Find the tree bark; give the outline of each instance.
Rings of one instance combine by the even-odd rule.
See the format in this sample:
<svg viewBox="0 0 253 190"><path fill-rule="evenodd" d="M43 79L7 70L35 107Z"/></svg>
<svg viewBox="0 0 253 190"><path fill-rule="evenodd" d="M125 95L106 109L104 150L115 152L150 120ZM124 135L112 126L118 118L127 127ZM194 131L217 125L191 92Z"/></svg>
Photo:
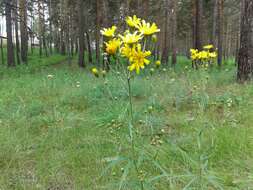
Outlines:
<svg viewBox="0 0 253 190"><path fill-rule="evenodd" d="M203 8L203 4L202 0L193 0L193 39L194 39L193 43L193 47L196 49L201 50L202 48L202 34L203 36L202 30L203 26L202 26Z"/></svg>
<svg viewBox="0 0 253 190"><path fill-rule="evenodd" d="M168 29L169 19L169 3L168 1L170 0L164 0L164 5L165 3L164 10L165 19L164 26L164 41L163 45L162 58L162 62L166 64L168 63L169 55L169 43L168 39L169 35Z"/></svg>
<svg viewBox="0 0 253 190"><path fill-rule="evenodd" d="M28 36L27 19L27 1L25 0L19 0L19 7L21 20L20 21L20 28L21 46L21 59L23 63L27 63L27 59L28 45Z"/></svg>
<svg viewBox="0 0 253 190"><path fill-rule="evenodd" d="M100 0L96 0L96 59L98 66L100 63L100 32L101 18L100 13L101 15L100 5L101 7L100 3L101 4Z"/></svg>
<svg viewBox="0 0 253 190"><path fill-rule="evenodd" d="M213 44L216 48L217 44L216 40L217 32L217 13L218 7L217 9L218 5L218 0L214 0L213 14L212 17L213 15L212 24L212 36L211 40L212 46Z"/></svg>
<svg viewBox="0 0 253 190"><path fill-rule="evenodd" d="M83 68L85 67L84 60L84 45L85 47L84 40L84 16L83 12L84 4L83 0L78 0L78 17L79 29L78 33L79 45L79 49L78 62L79 66Z"/></svg>
<svg viewBox="0 0 253 190"><path fill-rule="evenodd" d="M18 6L17 0L15 0L15 7L16 5L15 12L15 32L16 48L16 56L18 66L20 63L20 45L19 38L19 34L18 29L19 31L18 20L18 11L17 6L18 8L17 4Z"/></svg>
<svg viewBox="0 0 253 190"><path fill-rule="evenodd" d="M171 15L172 21L171 27L172 25L172 37L171 41L172 47L172 65L175 66L177 62L177 49L176 45L177 35L177 6L178 0L172 0L172 11Z"/></svg>
<svg viewBox="0 0 253 190"><path fill-rule="evenodd" d="M5 8L6 20L6 24L7 42L7 65L10 67L15 66L14 51L13 43L12 32L12 16L11 18L12 12L13 0L5 0Z"/></svg>
<svg viewBox="0 0 253 190"><path fill-rule="evenodd" d="M224 4L223 0L218 0L218 14L217 18L218 30L218 56L217 58L218 66L221 66L222 64L223 48L223 2Z"/></svg>
<svg viewBox="0 0 253 190"><path fill-rule="evenodd" d="M238 61L238 68L237 77L238 81L242 82L248 80L252 79L253 67L253 17L253 1L251 0L243 0L242 6L243 10L241 24L241 28L240 47Z"/></svg>

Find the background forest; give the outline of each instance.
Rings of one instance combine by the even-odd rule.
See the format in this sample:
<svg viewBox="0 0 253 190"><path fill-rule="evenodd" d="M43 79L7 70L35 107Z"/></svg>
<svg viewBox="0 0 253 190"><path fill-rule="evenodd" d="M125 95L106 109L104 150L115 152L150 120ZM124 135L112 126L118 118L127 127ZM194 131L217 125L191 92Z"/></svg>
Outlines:
<svg viewBox="0 0 253 190"><path fill-rule="evenodd" d="M104 190L224 190L253 190L253 88L252 84L253 64L253 0L0 0L0 190Z"/></svg>

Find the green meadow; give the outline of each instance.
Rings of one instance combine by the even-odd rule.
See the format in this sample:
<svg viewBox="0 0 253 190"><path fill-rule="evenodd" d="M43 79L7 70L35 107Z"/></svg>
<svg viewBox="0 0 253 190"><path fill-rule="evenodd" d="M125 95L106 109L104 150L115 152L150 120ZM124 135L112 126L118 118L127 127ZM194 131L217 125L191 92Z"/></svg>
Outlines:
<svg viewBox="0 0 253 190"><path fill-rule="evenodd" d="M253 89L252 83L241 85L236 82L236 70L233 60L226 62L222 68L212 68L195 70L191 68L191 62L186 58L180 56L176 67L163 66L150 73L151 64L142 74L133 76L132 82L135 153L131 155L131 147L128 124L129 118L128 109L129 105L126 81L123 76L123 70L114 68L103 77L95 78L89 68L83 69L78 68L75 58L69 65L66 57L59 55L54 55L49 58L34 56L30 56L28 64L12 68L0 67L0 189L7 190L73 190L85 189L94 190L110 189L139 190L140 181L146 189L172 190L187 189L211 189L240 190L253 189ZM138 166L138 172L131 167L133 158Z"/></svg>

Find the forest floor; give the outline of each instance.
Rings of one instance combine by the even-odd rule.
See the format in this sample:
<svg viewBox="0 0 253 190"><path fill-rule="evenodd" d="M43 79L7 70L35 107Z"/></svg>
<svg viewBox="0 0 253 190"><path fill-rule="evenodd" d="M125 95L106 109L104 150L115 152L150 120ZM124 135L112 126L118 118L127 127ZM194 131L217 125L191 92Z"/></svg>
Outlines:
<svg viewBox="0 0 253 190"><path fill-rule="evenodd" d="M106 189L110 190L119 189L139 190L138 185L140 176L126 166L124 158L120 164L113 163L114 159L129 157L130 149L128 133L128 95L120 73L111 72L107 74L106 78L95 78L90 72L77 68L75 63L71 66L64 64L53 66L48 65L63 62L66 58L59 56L54 56L50 58L35 59L26 66L22 66L16 69L0 69L0 190L32 190L37 189L46 190L77 190L81 189L98 190ZM135 77L132 82L134 117L134 129L139 132L135 135L135 140L139 165L145 189L171 190L188 189L214 189L237 190L253 189L253 84L236 84L235 75L236 69L232 63L228 63L220 69L214 68L208 69L192 70L190 63L187 59L179 58L179 65L174 69L158 69L152 76L148 68L140 75Z"/></svg>

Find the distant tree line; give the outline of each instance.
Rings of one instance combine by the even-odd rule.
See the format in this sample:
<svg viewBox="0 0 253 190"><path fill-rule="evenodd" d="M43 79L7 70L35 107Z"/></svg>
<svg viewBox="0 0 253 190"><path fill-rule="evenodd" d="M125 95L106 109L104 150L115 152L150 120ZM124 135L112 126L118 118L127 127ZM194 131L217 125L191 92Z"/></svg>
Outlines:
<svg viewBox="0 0 253 190"><path fill-rule="evenodd" d="M108 27L114 24L123 29L123 23L126 16L131 15L136 15L144 19L148 19L157 22L162 31L158 34L158 41L154 51L156 58L161 59L164 64L176 65L177 61L177 55L182 55L189 56L189 48L201 49L205 44L212 44L217 47L218 55L217 62L220 67L223 61L231 57L235 57L238 64L238 79L245 80L253 73L253 66L244 66L248 64L252 65L252 30L253 26L252 21L252 0L1 0L1 13L6 19L6 30L7 36L1 36L1 56L4 57L3 48L3 39L7 37L7 65L12 67L18 64L27 63L28 59L28 52L33 53L35 45L38 45L40 56L49 56L56 52L67 56L71 59L74 55L78 55L78 63L80 67L84 67L89 64L105 65L101 49L103 41L99 31L104 27ZM248 77L244 77L245 69L246 67ZM40 43L35 44L36 37Z"/></svg>

